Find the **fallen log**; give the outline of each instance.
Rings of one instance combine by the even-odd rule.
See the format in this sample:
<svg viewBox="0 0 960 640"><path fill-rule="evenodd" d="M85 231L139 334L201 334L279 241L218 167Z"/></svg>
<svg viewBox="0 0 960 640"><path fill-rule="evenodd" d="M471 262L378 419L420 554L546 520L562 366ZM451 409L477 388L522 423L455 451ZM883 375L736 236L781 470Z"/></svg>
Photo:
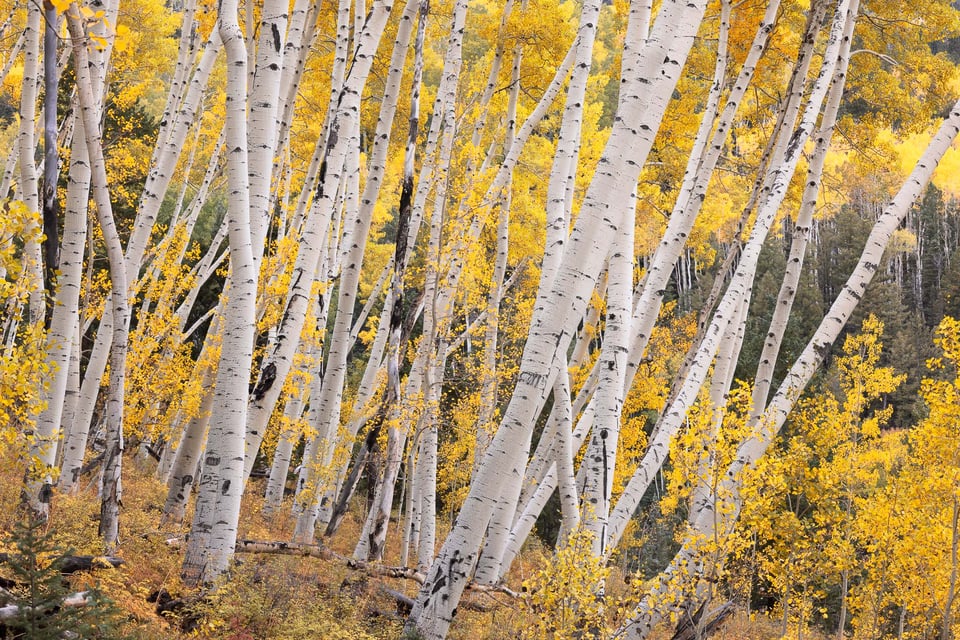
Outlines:
<svg viewBox="0 0 960 640"><path fill-rule="evenodd" d="M338 558L337 554L322 545L318 545L298 543L249 540L238 540L234 551L238 553L258 553L307 556L330 560Z"/></svg>
<svg viewBox="0 0 960 640"><path fill-rule="evenodd" d="M88 591L82 591L71 594L65 597L60 603L60 607L79 607L86 606L90 600ZM14 604L9 604L4 606L0 607L0 620L10 619L18 616L21 612L30 610L30 608Z"/></svg>
<svg viewBox="0 0 960 640"><path fill-rule="evenodd" d="M99 556L69 555L58 558L60 573L65 574L72 574L81 571L88 571L100 568L114 568L118 567L124 563L124 559L114 556ZM0 563L9 562L12 556L7 553L0 553Z"/></svg>

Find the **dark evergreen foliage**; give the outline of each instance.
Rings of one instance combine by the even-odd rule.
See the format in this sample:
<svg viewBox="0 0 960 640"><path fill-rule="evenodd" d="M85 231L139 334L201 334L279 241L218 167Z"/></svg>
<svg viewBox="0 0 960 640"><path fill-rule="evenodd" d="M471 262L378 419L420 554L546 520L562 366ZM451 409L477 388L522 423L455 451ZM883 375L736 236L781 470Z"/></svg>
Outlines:
<svg viewBox="0 0 960 640"><path fill-rule="evenodd" d="M50 533L43 530L44 524L37 519L29 518L15 525L11 540L16 551L4 555L0 567L4 586L0 593L0 607L13 614L0 620L0 639L57 640L64 638L105 639L123 638L118 630L119 622L118 609L96 589L85 590L80 598L64 576L64 561L71 554L55 544ZM68 600L84 600L83 605L63 604Z"/></svg>

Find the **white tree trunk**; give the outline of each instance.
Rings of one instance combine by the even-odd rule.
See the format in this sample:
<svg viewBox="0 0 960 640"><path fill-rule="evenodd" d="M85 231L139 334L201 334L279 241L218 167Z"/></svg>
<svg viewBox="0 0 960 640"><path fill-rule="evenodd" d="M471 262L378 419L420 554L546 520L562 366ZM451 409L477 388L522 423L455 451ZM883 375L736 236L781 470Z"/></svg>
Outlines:
<svg viewBox="0 0 960 640"><path fill-rule="evenodd" d="M292 357L297 347L304 322L306 306L313 281L312 277L304 280L303 273L316 271L320 251L327 234L331 209L323 207L317 215L312 210L310 220L318 220L303 232L308 241L302 243L294 269L294 281L279 332L283 337L263 364L248 418L246 452L246 476L248 477L270 415L278 399L282 384L289 372ZM362 219L371 219L384 172L390 131L395 113L406 45L409 40L414 3L409 1L403 15L394 50L390 73L388 77L374 141L374 149L370 163L369 173L358 216ZM357 248L360 257L356 262L358 273L367 231L360 228L363 239ZM264 374L267 370L278 383L264 384ZM349 354L352 341L344 349ZM352 318L352 304L349 310ZM322 230L316 230L322 224Z"/></svg>
<svg viewBox="0 0 960 640"><path fill-rule="evenodd" d="M374 498L353 556L365 560L371 558L378 560L382 558L392 506L395 486L402 460L406 433L392 423L399 418L400 386L400 354L402 349L403 309L403 282L406 270L407 246L414 189L414 170L419 122L420 95L423 66L423 48L429 4L424 0L418 3L418 21L414 48L415 54L411 94L411 107L405 151L403 182L400 195L391 287L385 306L390 306L390 322L387 352L387 385L379 412L381 420L389 421L387 448L384 457L383 473L376 479ZM402 58L396 53L402 41L399 30L393 60L399 62L398 68L402 68ZM409 26L401 23L408 33L404 37L404 51L409 41ZM414 5L409 1L408 8Z"/></svg>
<svg viewBox="0 0 960 640"><path fill-rule="evenodd" d="M78 7L74 2L66 14L72 42L78 95L88 157L91 166L93 191L99 225L107 248L111 281L111 302L115 321L110 352L110 380L106 410L106 447L102 474L100 527L99 532L108 550L117 544L119 532L119 509L121 498L121 463L124 444L123 429L124 389L129 311L126 295L128 282L123 250L113 217L99 129L101 106L96 96L88 62L87 43Z"/></svg>
<svg viewBox="0 0 960 640"><path fill-rule="evenodd" d="M280 433L278 442L276 446L266 489L263 508L264 514L274 514L280 509L283 499L290 462L294 448L301 438L301 434L298 432L285 430ZM284 408L285 418L291 422L297 421L301 418L303 410L303 403L299 394L288 399Z"/></svg>
<svg viewBox="0 0 960 640"><path fill-rule="evenodd" d="M214 388L216 374L208 367L203 367L203 371L195 371L195 375L200 376L203 382L201 386L205 391L198 413L187 422L176 448L176 452L172 461L167 480L168 489L163 511L163 522L181 523L184 517L187 501L196 481L196 473L201 455L215 397ZM211 327L210 334L217 332ZM200 361L205 359L201 352Z"/></svg>
<svg viewBox="0 0 960 640"><path fill-rule="evenodd" d="M55 301L48 336L48 361L53 372L53 378L46 392L47 404L38 421L38 432L54 434L64 423L63 419L69 379L74 371L79 374L79 366L75 370L71 363L72 358L79 355L74 353L74 340L79 324L79 304L87 226L87 209L91 174L82 122L78 122L71 150L63 233L60 261L59 289ZM78 479L79 465L73 462L68 469L63 467L59 484L62 491L70 491Z"/></svg>
<svg viewBox="0 0 960 640"><path fill-rule="evenodd" d="M225 0L220 4L219 27L227 58L226 133L231 270L224 314L223 337L212 413L200 489L183 566L183 578L187 584L212 583L227 570L234 551L243 489L244 451L244 427L246 423L248 381L252 359L257 289L256 263L252 254L249 209L246 112L247 108L247 52L237 18L237 0Z"/></svg>
<svg viewBox="0 0 960 640"><path fill-rule="evenodd" d="M616 220L610 221L606 211L615 203L627 200L648 152L705 10L705 3L665 2L642 56L643 75L652 79L642 95L629 96L615 119L613 130L586 196L550 295L538 296L520 368L518 382L499 429L485 457L458 518L432 566L406 626L407 633L417 633L430 640L444 637L476 559L483 531L510 475L522 467L528 449L533 424L558 369L555 356L560 345L566 345L585 309L606 252L602 248L619 229ZM671 43L682 49L664 66L663 62Z"/></svg>
<svg viewBox="0 0 960 640"><path fill-rule="evenodd" d="M37 4L30 4L28 8L25 29L25 43L23 51L23 75L19 113L19 139L20 197L29 212L37 214L37 218L30 223L31 230L40 230L40 202L37 169L35 160L36 140L37 97L40 80L40 53L42 8ZM25 266L30 279L29 308L28 320L33 325L44 322L45 308L40 238L32 233L24 249ZM42 456L52 461L55 457L55 440L50 443L44 443L44 434L38 434L36 438L49 453ZM31 497L31 504L36 512L35 498Z"/></svg>
<svg viewBox="0 0 960 640"><path fill-rule="evenodd" d="M249 183L251 250L258 270L264 247L264 242L270 217L270 193L273 180L274 162L278 145L278 109L281 87L281 72L288 20L287 12L289 4L288 0L265 0L261 9L254 78L250 91L247 135ZM248 23L253 21L252 16L247 16Z"/></svg>
<svg viewBox="0 0 960 640"><path fill-rule="evenodd" d="M720 339L742 301L749 300L761 247L785 195L802 153L803 147L813 130L826 93L832 81L846 23L849 0L842 0L832 25L825 60L806 106L804 115L799 127L790 138L782 162L773 166L768 179L771 185L759 210L748 241L742 250L737 268L728 288L717 308L675 398L664 410L651 438L646 453L620 498L611 517L607 549L613 549L618 543L626 525L647 488L667 456L670 441L677 432L696 397L718 348Z"/></svg>
<svg viewBox="0 0 960 640"><path fill-rule="evenodd" d="M37 171L35 160L36 142L35 129L37 90L39 81L40 35L42 10L38 3L28 7L24 36L23 78L21 91L19 133L18 137L21 199L28 210L38 215L30 224L28 231L39 231L39 199ZM41 415L29 443L28 456L33 462L27 472L25 497L34 515L44 519L48 517L52 478L51 470L57 456L58 432L59 423ZM24 248L24 261L30 281L29 313L28 321L33 326L44 322L44 292L40 241L35 238L27 242ZM64 353L50 353L50 357L65 360L69 353L67 341Z"/></svg>
<svg viewBox="0 0 960 640"><path fill-rule="evenodd" d="M599 362L600 369L594 423L581 469L585 471L582 495L585 506L584 528L593 534L593 554L598 557L603 556L606 549L606 534L611 503L616 458L624 396L624 380L631 328L635 211L635 197L631 197L623 211L622 231L614 238L609 259L609 275L605 327Z"/></svg>
<svg viewBox="0 0 960 640"><path fill-rule="evenodd" d="M72 335L82 331L79 325L79 295L81 288L84 246L87 241L87 217L92 174L83 119L75 116L74 135L72 140L66 199L65 224L61 248L61 273L49 340L53 341L49 352L59 367L64 366L59 359L65 356L54 344L60 339L58 335L69 328ZM79 416L76 408L82 395L79 386L79 361L76 368L77 386L69 412L65 410L67 388L61 387L60 374L55 375L46 411L51 421L55 416L62 425L69 425L69 432L64 436L59 487L64 492L75 491L85 452L91 415ZM92 88L95 97L103 96L109 51L95 51L91 57L90 69ZM104 341L102 356L91 355L89 368L105 361L111 342ZM112 311L104 310L111 320L100 329L108 336L112 333ZM95 391L88 385L88 393L96 393L105 366L101 363ZM96 28L99 37L106 37L105 27L98 24ZM97 122L102 116L102 104L98 104ZM79 359L79 354L71 350L69 357ZM115 12L116 3L112 3L110 12Z"/></svg>
<svg viewBox="0 0 960 640"><path fill-rule="evenodd" d="M134 281L139 272L148 239L188 131L197 105L205 88L221 45L219 32L215 29L206 44L197 69L190 83L188 91L175 115L177 126L173 128L167 139L160 138L151 163L151 168L138 207L138 212L125 254L126 270ZM106 366L114 324L112 312L112 303L108 302L105 307L84 376L76 412L75 435L72 429L70 447L82 458L102 379Z"/></svg>
<svg viewBox="0 0 960 640"><path fill-rule="evenodd" d="M317 472L321 466L329 465L334 452L335 439L340 420L340 408L346 371L349 338L352 327L353 308L372 212L372 207L348 212L347 229L344 236L347 248L343 255L337 310L320 397L311 401L310 421L320 434L327 434L325 446L317 449L317 454L323 453L322 459L305 459L304 467L313 475L308 481L313 490L303 503L294 534L295 541L312 542L319 509L317 502ZM359 154L359 116L360 98L393 4L386 2L376 2L359 38L355 62L341 92L337 98L338 110L331 128L330 140L333 144L327 168L328 181L339 176L348 153ZM333 193L325 187L319 200L332 202Z"/></svg>
<svg viewBox="0 0 960 640"><path fill-rule="evenodd" d="M891 237L929 181L935 168L960 131L960 101L951 108L949 116L942 124L904 184L873 227L857 265L835 301L761 417L753 435L740 445L733 465L724 473L716 498L730 501L730 516L725 522L731 525L738 513L737 493L743 470L755 464L774 440L796 401L822 362L830 347L843 328L876 272L880 259ZM698 551L696 541L712 524L699 519L697 527L659 579L657 585L644 600L620 631L624 637L644 639L663 614L652 603L657 596L666 592L677 579L696 580L696 575L689 575Z"/></svg>
<svg viewBox="0 0 960 640"><path fill-rule="evenodd" d="M805 258L807 245L820 188L823 169L832 136L844 89L852 39L852 33L855 22L851 21L848 25L839 55L838 67L815 139L816 145L809 163L800 207L795 220L786 268L765 339L754 381L752 421L757 419L765 407L782 341L793 306Z"/></svg>

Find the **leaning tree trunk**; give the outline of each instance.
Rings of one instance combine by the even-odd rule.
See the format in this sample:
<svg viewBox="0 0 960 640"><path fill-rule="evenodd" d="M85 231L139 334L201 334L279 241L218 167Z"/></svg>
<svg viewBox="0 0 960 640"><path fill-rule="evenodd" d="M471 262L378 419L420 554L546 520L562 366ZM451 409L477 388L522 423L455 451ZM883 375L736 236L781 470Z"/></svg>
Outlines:
<svg viewBox="0 0 960 640"><path fill-rule="evenodd" d="M276 404L284 381L289 373L293 355L298 345L305 318L306 309L314 279L305 275L316 271L321 249L325 244L331 211L329 207L311 210L304 236L308 240L302 243L294 268L293 283L279 331L282 337L262 365L259 379L250 402L247 430L245 476L249 476L269 418ZM402 73L402 56L399 63L391 66L377 127L367 183L361 202L359 214L362 220L370 218L382 182L391 126L396 109L400 73L393 70L398 66ZM409 39L409 27L398 31L396 48L405 52L404 32ZM412 2L408 2L404 17L412 15Z"/></svg>
<svg viewBox="0 0 960 640"><path fill-rule="evenodd" d="M875 274L887 244L913 204L923 191L944 154L960 131L960 100L950 109L950 115L942 124L899 192L886 208L871 231L859 260L843 288L758 422L753 434L741 444L734 458L735 462L725 471L715 499L723 498L731 503L727 527L735 520L739 508L737 497L744 470L754 465L772 444L797 400L822 362L833 343L848 320ZM644 639L663 614L653 603L679 580L687 582L698 579L689 572L698 553L697 541L713 524L701 521L658 580L654 587L621 630L625 637Z"/></svg>
<svg viewBox="0 0 960 640"><path fill-rule="evenodd" d="M510 475L524 463L537 413L542 408L546 394L558 372L557 350L569 341L584 310L602 264L603 246L621 229L606 214L613 204L627 200L651 145L702 18L706 2L665 2L642 56L643 76L654 79L643 93L630 97L614 121L613 129L575 225L553 287L547 295L538 296L520 368L518 382L499 429L473 482L468 496L453 527L430 570L407 624L405 632L431 639L444 637L475 563L484 529ZM681 55L664 65L664 57L672 43L681 43Z"/></svg>
<svg viewBox="0 0 960 640"><path fill-rule="evenodd" d="M72 394L70 412L66 411L68 377L72 375L79 377L79 365L75 371L68 361L80 355L74 350L79 344L70 349L65 348L74 342L73 337L79 330L79 305L85 244L87 240L87 218L92 175L83 118L75 115L75 121L68 174L63 236L60 251L60 274L57 280L58 290L55 300L48 338L48 358L55 371L53 379L47 393L48 401L40 421L55 421L64 433L61 457L61 472L58 484L61 491L68 492L76 488L85 452L89 422L82 428L76 429L76 406L79 390ZM94 95L102 111L102 103L99 99L103 92L108 58L108 51L95 51L91 58L91 79ZM112 334L111 322L102 327L105 334ZM104 28L98 24L95 28L102 32L97 35L104 36Z"/></svg>
<svg viewBox="0 0 960 640"><path fill-rule="evenodd" d="M167 495L163 509L162 520L166 522L181 523L184 517L188 498L195 484L196 474L215 397L215 376L210 366L205 363L207 359L202 351L200 358L200 363L194 368L194 374L202 379L201 387L204 391L204 396L197 414L188 420L176 448L176 452L172 461L167 480ZM212 334L218 333L216 329L210 328ZM205 344L204 351L209 347L209 342Z"/></svg>
<svg viewBox="0 0 960 640"><path fill-rule="evenodd" d="M846 23L849 0L841 0L832 27L827 51L800 125L790 138L783 161L771 168L770 187L759 210L747 243L741 251L736 271L712 318L676 396L664 410L641 462L621 496L613 513L609 532L608 549L616 547L627 523L657 471L666 459L670 442L680 427L701 386L719 345L719 341L743 299L749 300L761 247L780 207L801 156L804 144L813 131L826 93L833 79Z"/></svg>
<svg viewBox="0 0 960 640"><path fill-rule="evenodd" d="M125 255L126 271L133 281L139 272L148 239L188 131L195 111L208 80L221 46L221 38L215 29L207 42L187 92L175 114L175 125L167 138L160 138L157 143L161 148L156 149L138 207L138 211ZM70 435L71 441L64 457L63 470L68 477L81 465L102 379L106 366L115 319L112 312L112 302L105 306L84 375L75 415L75 422Z"/></svg>
<svg viewBox="0 0 960 640"><path fill-rule="evenodd" d="M410 113L405 151L403 181L401 189L390 292L387 297L387 303L391 308L387 349L387 383L378 417L383 422L398 420L400 396L400 354L402 349L403 307L403 284L407 260L407 244L414 189L414 172L419 121L420 94L423 65L423 50L426 22L429 10L429 0L420 0L418 10L418 21L414 49L415 54L411 94ZM405 436L400 427L389 422L388 439L383 472L377 479L373 502L353 556L363 560L382 558L393 500L394 489L402 460ZM402 59L395 54L394 60Z"/></svg>
<svg viewBox="0 0 960 640"><path fill-rule="evenodd" d="M785 271L769 325L754 380L752 421L756 420L765 408L778 356L799 284L819 192L824 165L831 141L844 89L849 60L854 21L848 25L839 56L838 66L823 115L815 136L816 145L808 166L807 176L799 210L794 225L791 244Z"/></svg>
<svg viewBox="0 0 960 640"><path fill-rule="evenodd" d="M592 549L594 556L602 557L606 550L606 535L611 504L614 475L624 397L624 382L631 326L635 212L635 198L631 197L624 209L623 231L615 237L609 260L609 275L605 327L600 357L600 376L596 398L596 410L592 432L581 468L585 470L582 496L585 506L584 529L593 534Z"/></svg>

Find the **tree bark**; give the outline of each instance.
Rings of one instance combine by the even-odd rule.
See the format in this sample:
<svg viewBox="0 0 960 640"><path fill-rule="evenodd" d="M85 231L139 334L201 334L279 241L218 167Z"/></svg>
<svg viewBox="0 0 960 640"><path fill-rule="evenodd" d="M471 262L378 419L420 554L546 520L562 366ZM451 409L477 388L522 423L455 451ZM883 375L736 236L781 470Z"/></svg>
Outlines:
<svg viewBox="0 0 960 640"><path fill-rule="evenodd" d="M643 163L702 18L706 3L665 2L642 56L643 76L655 79L642 95L630 95L615 119L613 130L586 196L550 295L538 296L514 394L452 530L430 570L405 629L408 634L418 633L427 639L444 638L476 558L484 528L508 478L522 466L529 446L532 424L558 371L555 356L560 345L566 345L582 314L600 269L604 243L621 229L605 213L613 203L626 201ZM664 66L665 54L674 42L682 50Z"/></svg>
<svg viewBox="0 0 960 640"><path fill-rule="evenodd" d="M238 22L237 0L222 0L219 10L219 31L227 56L226 131L230 257L231 268L225 308L222 347L217 373L215 395L199 493L181 577L188 584L211 584L228 569L235 547L243 486L244 456L244 426L246 422L248 380L252 361L257 289L256 262L252 254L247 153L247 52Z"/></svg>
<svg viewBox="0 0 960 640"><path fill-rule="evenodd" d="M100 105L96 97L89 71L86 37L77 5L73 3L66 14L73 48L78 95L88 156L91 165L93 191L99 225L107 248L111 281L111 302L115 321L110 352L110 379L106 411L106 448L102 473L101 496L101 508L99 532L108 550L112 550L118 542L119 528L119 511L122 491L121 478L121 466L124 443L123 429L124 389L129 313L127 298L128 280L122 245L113 217L99 127Z"/></svg>

